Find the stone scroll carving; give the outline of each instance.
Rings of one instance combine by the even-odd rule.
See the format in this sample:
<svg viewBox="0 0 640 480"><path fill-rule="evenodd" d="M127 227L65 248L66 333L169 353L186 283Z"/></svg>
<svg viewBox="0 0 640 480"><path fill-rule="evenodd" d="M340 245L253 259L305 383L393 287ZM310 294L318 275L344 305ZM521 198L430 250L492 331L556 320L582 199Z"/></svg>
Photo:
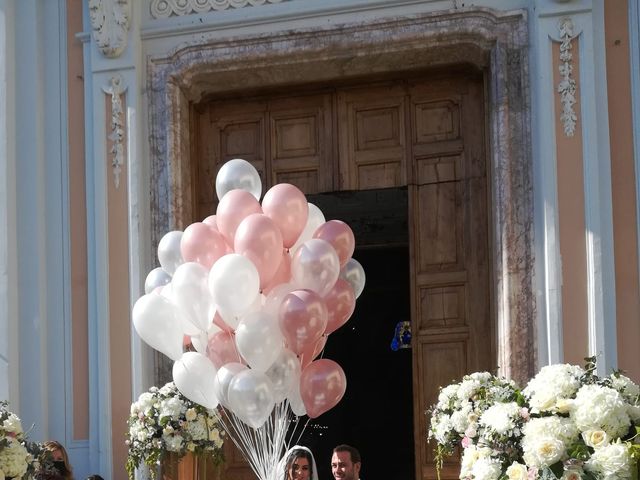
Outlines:
<svg viewBox="0 0 640 480"><path fill-rule="evenodd" d="M152 0L150 7L152 18L167 18L173 16L179 16L204 13L211 11L218 11L236 8L241 8L249 6L256 6L279 3L290 0Z"/></svg>
<svg viewBox="0 0 640 480"><path fill-rule="evenodd" d="M111 164L114 180L115 188L119 189L120 179L124 159L125 143L124 145L125 128L124 109L122 101L122 94L126 91L126 87L124 87L122 78L119 74L110 78L109 86L103 87L103 91L111 96L111 131L108 138L112 143L109 153L111 154Z"/></svg>
<svg viewBox="0 0 640 480"><path fill-rule="evenodd" d="M102 54L109 58L116 58L121 55L127 45L127 38L130 24L131 14L131 0L89 0L89 12L91 24L93 31L93 38Z"/></svg>
<svg viewBox="0 0 640 480"><path fill-rule="evenodd" d="M576 101L576 82L573 76L573 66L572 41L576 36L571 18L564 18L559 25L560 49L560 61L559 70L561 78L557 88L560 98L562 109L560 116L565 135L569 137L574 137L577 120L577 115L574 108Z"/></svg>

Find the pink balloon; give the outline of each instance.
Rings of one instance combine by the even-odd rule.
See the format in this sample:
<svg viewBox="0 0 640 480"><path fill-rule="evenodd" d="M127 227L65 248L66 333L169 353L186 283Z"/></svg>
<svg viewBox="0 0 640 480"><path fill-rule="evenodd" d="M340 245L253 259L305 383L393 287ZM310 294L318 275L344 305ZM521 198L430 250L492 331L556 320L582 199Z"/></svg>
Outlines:
<svg viewBox="0 0 640 480"><path fill-rule="evenodd" d="M188 226L181 237L180 248L183 259L187 262L195 262L199 263L208 269L222 256L226 253L226 244L223 237L220 233L204 223L197 222Z"/></svg>
<svg viewBox="0 0 640 480"><path fill-rule="evenodd" d="M211 336L207 345L207 356L217 369L228 363L232 362L245 363L239 353L236 347L234 335L228 332L220 331Z"/></svg>
<svg viewBox="0 0 640 480"><path fill-rule="evenodd" d="M208 225L215 230L219 230L218 229L215 213L214 215L210 215L203 220L202 223L204 223Z"/></svg>
<svg viewBox="0 0 640 480"><path fill-rule="evenodd" d="M329 334L336 330L346 323L353 313L355 309L355 304L356 300L354 290L346 280L339 278L333 287L324 298L328 311L328 320L326 329L324 333Z"/></svg>
<svg viewBox="0 0 640 480"><path fill-rule="evenodd" d="M300 362L303 369L308 365L321 353L325 346L327 341L328 335L324 334L314 344L309 346L304 350L300 356Z"/></svg>
<svg viewBox="0 0 640 480"><path fill-rule="evenodd" d="M320 359L311 363L302 371L300 381L300 393L309 418L315 418L333 408L343 397L346 390L346 376L342 368L335 361L328 359Z"/></svg>
<svg viewBox="0 0 640 480"><path fill-rule="evenodd" d="M266 296L273 288L281 284L290 282L291 278L291 257L286 249L283 252L281 263L273 277L269 282L268 285L263 288L263 292Z"/></svg>
<svg viewBox="0 0 640 480"><path fill-rule="evenodd" d="M233 246L237 228L242 221L251 214L262 213L262 209L258 201L252 194L247 191L238 189L230 191L222 197L216 211L216 222L218 229L223 235L229 244Z"/></svg>
<svg viewBox="0 0 640 480"><path fill-rule="evenodd" d="M297 354L301 354L309 345L313 345L320 338L326 327L328 314L325 302L318 294L310 290L295 290L285 296L279 308L279 322L281 330L287 342L288 348Z"/></svg>
<svg viewBox="0 0 640 480"><path fill-rule="evenodd" d="M308 204L305 196L296 186L286 183L281 183L274 186L267 191L262 201L262 208L265 214L275 221L282 233L284 247L289 248L294 245L296 241L304 229L308 216Z"/></svg>
<svg viewBox="0 0 640 480"><path fill-rule="evenodd" d="M313 234L313 238L318 238L328 241L334 248L339 256L340 267L343 267L352 256L355 248L355 238L352 229L345 222L338 220L331 220L319 226Z"/></svg>
<svg viewBox="0 0 640 480"><path fill-rule="evenodd" d="M281 233L275 223L270 218L263 214L250 214L238 225L234 242L234 251L252 261L258 271L260 279L260 288L264 290L277 271L281 262L283 246Z"/></svg>

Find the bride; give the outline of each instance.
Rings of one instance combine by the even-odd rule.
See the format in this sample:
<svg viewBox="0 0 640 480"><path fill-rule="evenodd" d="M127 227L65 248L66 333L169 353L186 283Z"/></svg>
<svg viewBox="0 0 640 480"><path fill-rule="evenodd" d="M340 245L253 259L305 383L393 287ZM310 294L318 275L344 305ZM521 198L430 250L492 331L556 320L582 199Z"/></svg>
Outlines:
<svg viewBox="0 0 640 480"><path fill-rule="evenodd" d="M318 480L318 475L315 460L313 454L307 447L296 445L288 450L279 462L277 472L277 480Z"/></svg>

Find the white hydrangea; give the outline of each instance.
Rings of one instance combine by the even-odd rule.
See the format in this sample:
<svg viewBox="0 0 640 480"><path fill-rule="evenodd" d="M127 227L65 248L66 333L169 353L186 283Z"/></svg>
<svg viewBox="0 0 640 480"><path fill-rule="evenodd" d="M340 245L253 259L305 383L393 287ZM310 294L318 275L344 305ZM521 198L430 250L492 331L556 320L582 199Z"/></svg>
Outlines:
<svg viewBox="0 0 640 480"><path fill-rule="evenodd" d="M28 461L29 454L24 446L19 441L12 440L0 450L0 471L2 471L6 477L11 478L13 477L20 478L26 474L28 467Z"/></svg>
<svg viewBox="0 0 640 480"><path fill-rule="evenodd" d="M624 480L632 478L631 467L631 457L627 445L619 441L603 447L596 450L585 464L585 469L590 472L594 473L600 480Z"/></svg>
<svg viewBox="0 0 640 480"><path fill-rule="evenodd" d="M500 435L504 435L512 431L516 428L516 420L520 414L520 407L514 402L507 403L496 403L483 412L478 423L491 431Z"/></svg>
<svg viewBox="0 0 640 480"><path fill-rule="evenodd" d="M460 479L469 478L473 475L473 466L481 459L490 457L491 451L488 447L480 447L476 445L471 445L464 449L461 461Z"/></svg>
<svg viewBox="0 0 640 480"><path fill-rule="evenodd" d="M481 381L474 379L467 379L462 382L459 387L458 392L458 398L461 399L468 399L474 396L481 386ZM458 403L462 402L459 399ZM456 406L462 406L461 405Z"/></svg>
<svg viewBox="0 0 640 480"><path fill-rule="evenodd" d="M20 419L18 416L13 413L9 413L7 419L3 422L2 426L6 433L10 433L14 435L19 435L23 433L23 430Z"/></svg>
<svg viewBox="0 0 640 480"><path fill-rule="evenodd" d="M573 406L570 412L570 417L580 431L597 430L604 430L612 438L617 438L626 434L630 426L630 418L628 414L628 406L619 392L611 388L598 385L584 385L577 393Z"/></svg>
<svg viewBox="0 0 640 480"><path fill-rule="evenodd" d="M208 437L208 429L204 418L201 414L194 421L190 421L186 422L184 426L187 433L191 435L192 440L206 440Z"/></svg>
<svg viewBox="0 0 640 480"><path fill-rule="evenodd" d="M450 404L453 400L457 398L458 386L460 386L456 383L442 388L439 394L438 399L438 408L442 409L446 409Z"/></svg>
<svg viewBox="0 0 640 480"><path fill-rule="evenodd" d="M163 435L163 439L165 443L167 450L174 452L178 452L182 449L183 441L182 436L176 435L167 436Z"/></svg>
<svg viewBox="0 0 640 480"><path fill-rule="evenodd" d="M451 416L443 414L436 418L432 419L432 428L433 436L437 442L441 443L445 443L447 440L449 431L452 429Z"/></svg>
<svg viewBox="0 0 640 480"><path fill-rule="evenodd" d="M624 375L620 374L611 374L609 378L611 382L611 386L620 393L621 393L626 401L634 405L638 399L640 395L640 386L635 383L628 377Z"/></svg>
<svg viewBox="0 0 640 480"><path fill-rule="evenodd" d="M477 460L473 465L471 471L473 480L498 480L501 475L501 464L496 458L484 457Z"/></svg>
<svg viewBox="0 0 640 480"><path fill-rule="evenodd" d="M469 426L472 415L472 408L470 404L466 404L460 409L453 412L450 418L451 424L456 431L457 432L462 435L466 431Z"/></svg>
<svg viewBox="0 0 640 480"><path fill-rule="evenodd" d="M556 364L543 367L537 375L529 381L527 387L523 390L523 394L528 398L532 413L549 412L553 412L557 411L557 402L561 400L571 398L576 393L580 386L580 378L585 372L581 367L567 364Z"/></svg>
<svg viewBox="0 0 640 480"><path fill-rule="evenodd" d="M170 397L162 400L160 406L160 413L159 418L161 419L164 417L169 417L175 420L179 418L181 414L184 410L184 403L177 397Z"/></svg>

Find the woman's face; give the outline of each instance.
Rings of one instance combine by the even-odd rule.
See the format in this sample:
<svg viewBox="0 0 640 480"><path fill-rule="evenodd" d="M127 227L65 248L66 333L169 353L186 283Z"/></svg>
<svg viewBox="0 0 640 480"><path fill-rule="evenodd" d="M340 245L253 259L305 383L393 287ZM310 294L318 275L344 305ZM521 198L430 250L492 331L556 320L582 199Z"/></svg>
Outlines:
<svg viewBox="0 0 640 480"><path fill-rule="evenodd" d="M64 462L64 458L62 452L58 449L51 451L52 460L58 462L56 461Z"/></svg>
<svg viewBox="0 0 640 480"><path fill-rule="evenodd" d="M309 461L304 457L297 457L292 464L289 471L289 478L292 480L308 480L310 476L310 468Z"/></svg>

